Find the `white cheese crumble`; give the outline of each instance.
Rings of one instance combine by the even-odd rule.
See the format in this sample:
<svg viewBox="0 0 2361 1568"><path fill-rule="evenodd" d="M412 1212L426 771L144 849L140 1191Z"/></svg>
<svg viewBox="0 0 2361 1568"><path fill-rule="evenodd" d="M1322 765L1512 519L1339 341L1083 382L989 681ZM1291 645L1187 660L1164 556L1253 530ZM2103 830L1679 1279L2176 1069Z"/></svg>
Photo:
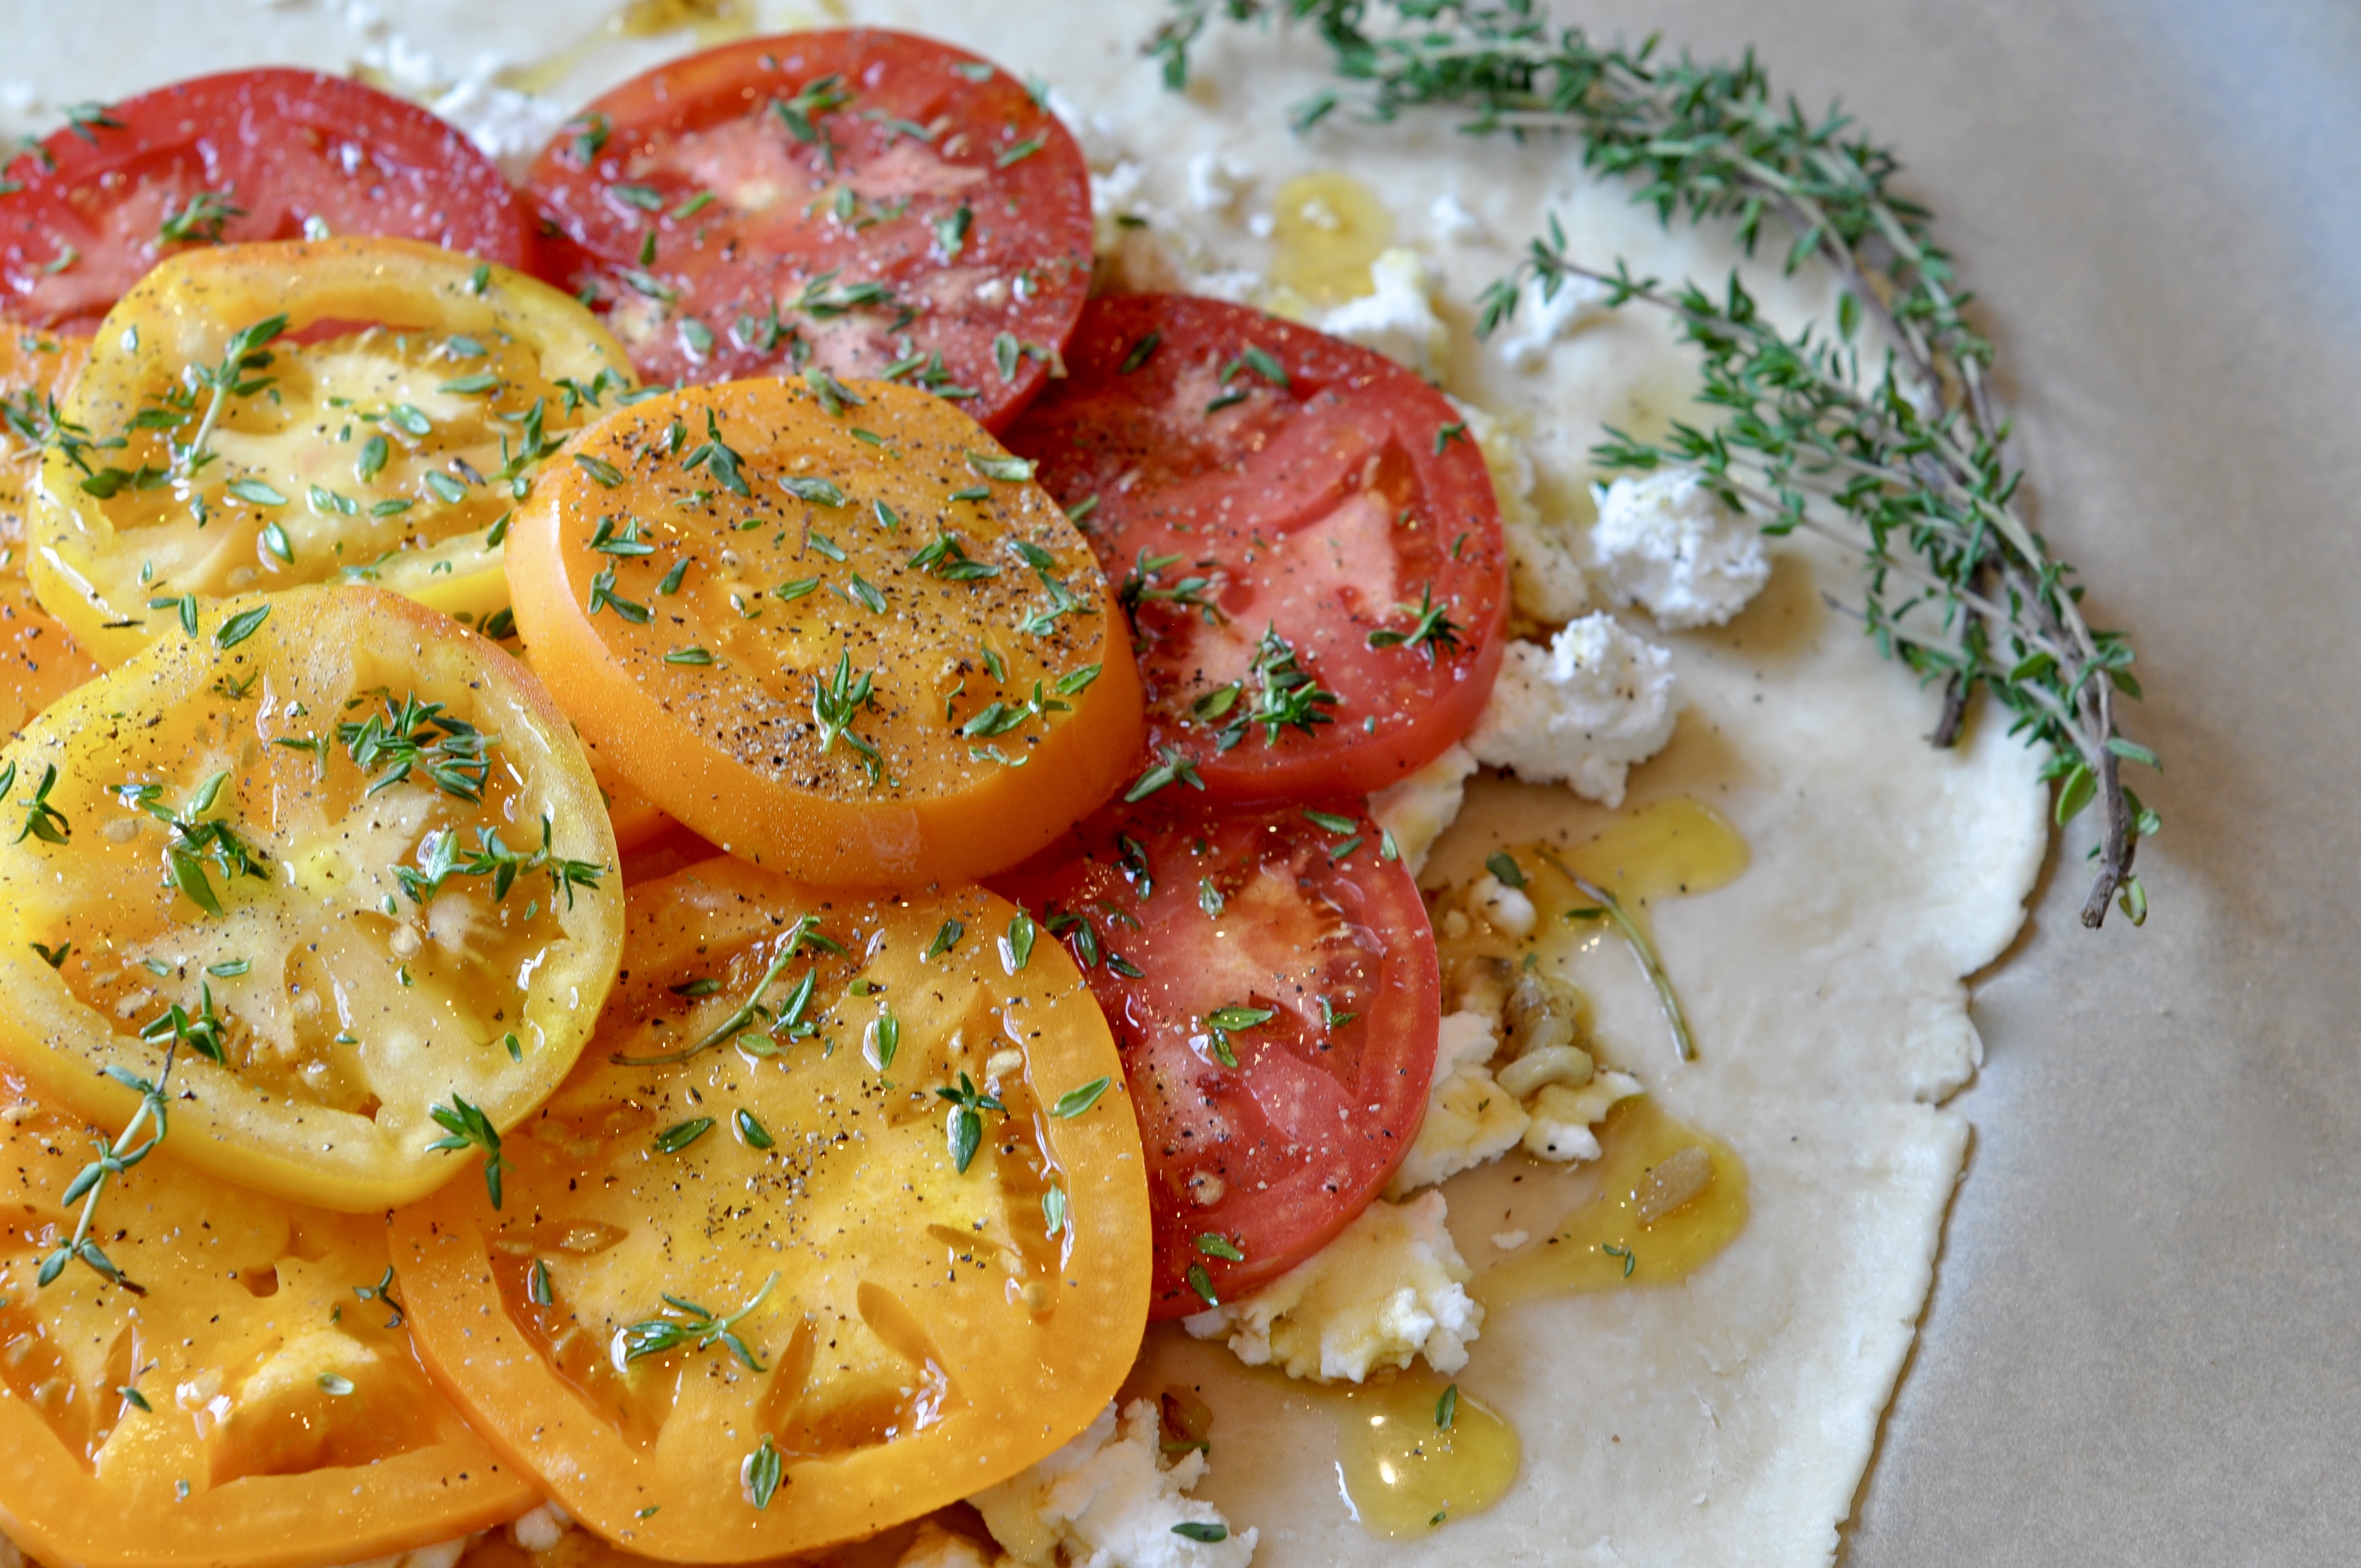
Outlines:
<svg viewBox="0 0 2361 1568"><path fill-rule="evenodd" d="M1252 181L1252 167L1234 157L1204 149L1191 156L1186 168L1187 189L1191 205L1200 213L1224 214L1232 211Z"/></svg>
<svg viewBox="0 0 2361 1568"><path fill-rule="evenodd" d="M1425 376L1435 373L1448 346L1448 329L1433 309L1433 296L1440 281L1426 258L1414 250L1394 247L1379 253L1369 265L1373 292L1344 302L1325 312L1316 324L1326 334L1372 349Z"/></svg>
<svg viewBox="0 0 2361 1568"><path fill-rule="evenodd" d="M1521 641L1509 642L1492 696L1466 744L1481 762L1511 771L1529 783L1565 783L1576 793L1612 807L1621 805L1629 767L1655 754L1671 740L1676 717L1675 679L1669 652L1631 632L1602 611L1568 623L1545 648Z"/></svg>
<svg viewBox="0 0 2361 1568"><path fill-rule="evenodd" d="M1427 1110L1411 1148L1386 1189L1388 1198L1398 1198L1499 1157L1523 1139L1531 1120L1518 1100L1499 1086L1488 1065L1499 1046L1494 1018L1482 1012L1463 1010L1445 1014L1440 1023L1435 1069Z"/></svg>
<svg viewBox="0 0 2361 1568"><path fill-rule="evenodd" d="M995 1568L1010 1560L986 1550L970 1538L948 1530L929 1519L921 1523L915 1537L896 1560L895 1568Z"/></svg>
<svg viewBox="0 0 2361 1568"><path fill-rule="evenodd" d="M533 159L569 119L567 109L555 100L499 86L493 79L501 64L494 56L481 58L474 68L434 99L429 106L436 115L463 130L476 146L513 180L522 180Z"/></svg>
<svg viewBox="0 0 2361 1568"><path fill-rule="evenodd" d="M1594 1129L1616 1102L1643 1093L1643 1086L1631 1075L1603 1068L1579 1088L1554 1082L1540 1087L1528 1105L1529 1122L1521 1139L1524 1149L1536 1157L1559 1162L1588 1161L1598 1159L1602 1152Z"/></svg>
<svg viewBox="0 0 2361 1568"><path fill-rule="evenodd" d="M1537 502L1538 474L1527 444L1508 424L1475 405L1452 398L1451 402L1485 460L1491 477L1509 554L1513 603L1521 616L1553 626L1570 620L1589 607L1590 594L1587 575L1564 523L1543 516Z"/></svg>
<svg viewBox="0 0 2361 1568"><path fill-rule="evenodd" d="M1766 584L1771 571L1761 530L1749 517L1723 503L1696 470L1683 468L1617 479L1595 489L1599 515L1591 535L1595 564L1620 600L1643 606L1661 626L1672 630L1727 622Z"/></svg>
<svg viewBox="0 0 2361 1568"><path fill-rule="evenodd" d="M1466 781L1479 766L1472 753L1456 741L1428 764L1368 797L1369 815L1391 838L1403 864L1414 878L1422 869L1433 844L1456 818L1464 803Z"/></svg>
<svg viewBox="0 0 2361 1568"><path fill-rule="evenodd" d="M546 1501L507 1526L511 1542L521 1550L532 1553L545 1552L555 1548L573 1526L572 1518L555 1501Z"/></svg>
<svg viewBox="0 0 2361 1568"><path fill-rule="evenodd" d="M1507 329L1491 340L1501 359L1513 370L1532 371L1545 363L1554 345L1606 313L1607 287L1586 278L1570 276L1559 279L1554 291L1540 278L1528 283Z"/></svg>
<svg viewBox="0 0 2361 1568"><path fill-rule="evenodd" d="M1360 1382L1378 1366L1405 1368L1421 1354L1436 1372L1453 1373L1466 1365L1466 1343L1477 1337L1485 1313L1463 1288L1472 1276L1445 1227L1446 1206L1442 1193L1429 1190L1403 1204L1376 1201L1323 1250L1256 1293L1183 1320L1186 1330L1200 1340L1226 1336L1229 1348L1249 1365L1279 1365L1290 1377Z"/></svg>
<svg viewBox="0 0 2361 1568"><path fill-rule="evenodd" d="M1196 1449L1168 1464L1156 1407L1138 1399L1118 1412L1113 1402L1076 1438L1027 1470L970 1498L995 1539L1021 1568L1057 1568L1060 1563L1094 1568L1246 1568L1257 1540L1257 1530L1234 1531L1219 1542L1203 1542L1173 1533L1175 1524L1226 1524L1213 1505L1184 1495L1205 1474L1205 1454ZM962 1558L939 1560L964 1567Z"/></svg>
<svg viewBox="0 0 2361 1568"><path fill-rule="evenodd" d="M1429 208L1429 228L1436 239L1445 242L1473 241L1486 236L1487 229L1482 220L1461 203L1454 192L1446 192L1434 198Z"/></svg>

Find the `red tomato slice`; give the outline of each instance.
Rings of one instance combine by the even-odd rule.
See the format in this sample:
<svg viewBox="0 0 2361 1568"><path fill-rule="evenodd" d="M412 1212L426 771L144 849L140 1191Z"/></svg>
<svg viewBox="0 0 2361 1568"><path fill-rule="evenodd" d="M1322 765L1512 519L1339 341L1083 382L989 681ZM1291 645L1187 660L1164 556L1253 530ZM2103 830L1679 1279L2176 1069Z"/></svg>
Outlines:
<svg viewBox="0 0 2361 1568"><path fill-rule="evenodd" d="M186 244L302 238L314 218L332 233L416 238L523 271L531 269L533 216L495 167L461 133L424 109L349 80L290 68L225 72L154 90L79 119L11 162L0 189L0 313L38 324L90 330L117 299L163 256Z"/></svg>
<svg viewBox="0 0 2361 1568"><path fill-rule="evenodd" d="M1100 817L993 885L1027 905L1080 962L1116 1036L1148 1157L1155 1253L1153 1318L1178 1317L1261 1287L1324 1245L1377 1196L1414 1140L1432 1085L1440 1010L1439 967L1432 928L1415 882L1400 862L1383 858L1378 828L1350 806L1333 809L1184 810Z"/></svg>
<svg viewBox="0 0 2361 1568"><path fill-rule="evenodd" d="M1504 545L1487 466L1447 400L1382 356L1241 307L1188 296L1136 295L1092 301L1065 357L1069 372L1006 434L1010 448L1038 462L1038 479L1083 523L1104 568L1133 609L1153 756L1163 779L1195 776L1215 797L1260 800L1372 793L1431 761L1471 728L1488 698L1500 656L1508 598Z"/></svg>
<svg viewBox="0 0 2361 1568"><path fill-rule="evenodd" d="M1069 134L1015 77L965 52L911 35L860 28L756 39L708 51L650 71L595 102L534 163L532 191L567 241L549 249L544 275L568 290L590 289L647 380L705 382L780 374L813 359L839 376L901 379L951 398L986 427L998 428L1038 390L1082 310L1092 269L1093 231L1086 163Z"/></svg>

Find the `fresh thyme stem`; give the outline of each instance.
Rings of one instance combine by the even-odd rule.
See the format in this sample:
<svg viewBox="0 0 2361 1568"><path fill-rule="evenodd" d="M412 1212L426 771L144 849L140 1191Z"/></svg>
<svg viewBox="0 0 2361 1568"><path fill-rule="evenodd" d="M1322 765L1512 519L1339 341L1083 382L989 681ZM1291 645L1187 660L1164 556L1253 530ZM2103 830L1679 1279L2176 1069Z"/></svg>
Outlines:
<svg viewBox="0 0 2361 1568"><path fill-rule="evenodd" d="M180 1037L168 1044L159 1075L152 1084L121 1069L109 1069L109 1076L141 1094L141 1104L116 1139L98 1145L98 1157L86 1166L67 1189L62 1199L66 1204L82 1203L72 1237L47 1256L37 1274L37 1285L44 1288L56 1281L72 1261L81 1261L107 1282L143 1297L147 1290L125 1276L90 1236L98 1207L111 1179L143 1162L164 1141L169 1132L168 1105L169 1085ZM138 1141L151 1121L155 1129L143 1144Z"/></svg>
<svg viewBox="0 0 2361 1568"><path fill-rule="evenodd" d="M1779 102L1752 53L1732 66L1660 57L1653 38L1636 48L1594 44L1578 27L1554 26L1532 0L1174 0L1174 12L1149 46L1174 88L1185 84L1191 49L1215 17L1307 24L1329 49L1345 89L1324 89L1296 108L1292 123L1305 130L1348 104L1380 125L1419 107L1467 111L1470 135L1571 135L1587 169L1631 181L1662 219L1727 220L1750 256L1772 222L1789 231L1783 263L1790 273L1816 257L1834 270L1840 289L1836 331L1784 332L1763 320L1737 271L1716 291L1577 262L1554 215L1512 271L1483 293L1479 331L1487 334L1512 317L1529 284L1549 298L1566 286L1602 287L1611 308L1638 302L1666 312L1703 360L1702 402L1720 416L1713 425L1677 422L1652 440L1612 430L1592 455L1609 471L1688 466L1774 535L1809 527L1861 556L1865 579L1853 612L1883 652L1945 689L1933 742L1952 745L1979 688L2011 713L2012 731L2045 747L2061 826L2097 802L2103 821L2082 923L2097 927L2113 902L2139 925L2147 899L2133 866L2138 842L2161 824L2119 777L2124 761L2158 767L2155 754L2121 733L2115 698L2140 696L2127 638L2088 623L2071 574L2027 523L2016 499L2023 476L2003 454L2011 430L1989 387L1992 345L1968 323L1949 256L1933 241L1930 213L1889 188L1899 163L1835 111L1814 121L1791 99Z"/></svg>
<svg viewBox="0 0 2361 1568"><path fill-rule="evenodd" d="M1658 996L1681 1061L1696 1060L1695 1043L1675 990L1647 934L1611 894L1582 876L1545 847L1539 851L1541 858L1570 881L1580 894L1593 901L1605 914L1631 949Z"/></svg>

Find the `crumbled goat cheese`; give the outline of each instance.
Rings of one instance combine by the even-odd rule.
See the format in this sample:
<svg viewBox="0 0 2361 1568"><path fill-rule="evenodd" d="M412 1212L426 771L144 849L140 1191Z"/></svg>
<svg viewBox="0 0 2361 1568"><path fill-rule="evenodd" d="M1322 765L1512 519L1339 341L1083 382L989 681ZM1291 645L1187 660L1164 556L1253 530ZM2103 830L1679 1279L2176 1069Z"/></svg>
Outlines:
<svg viewBox="0 0 2361 1568"><path fill-rule="evenodd" d="M1361 1381L1378 1365L1404 1368L1422 1354L1434 1370L1452 1374L1466 1365L1466 1343L1477 1336L1485 1312L1463 1289L1471 1274L1444 1226L1446 1205L1441 1193L1430 1190L1401 1205L1378 1200L1323 1249L1255 1294L1183 1320L1188 1332L1203 1340L1226 1335L1230 1349L1250 1366L1277 1363L1289 1376L1320 1381Z"/></svg>
<svg viewBox="0 0 2361 1568"><path fill-rule="evenodd" d="M1676 717L1675 680L1669 652L1631 633L1602 611L1573 621L1560 630L1546 649L1522 640L1509 643L1492 697L1466 743L1481 762L1508 769L1530 783L1565 782L1577 793L1613 807L1620 805L1629 767L1653 755L1671 740Z"/></svg>
<svg viewBox="0 0 2361 1568"><path fill-rule="evenodd" d="M1327 334L1375 350L1422 374L1433 374L1448 346L1448 330L1433 310L1433 295L1438 280L1426 259L1416 251L1397 247L1383 250L1369 265L1373 292L1328 309L1316 324Z"/></svg>
<svg viewBox="0 0 2361 1568"><path fill-rule="evenodd" d="M1489 1064L1499 1044L1494 1017L1481 1012L1460 1011L1444 1015L1440 1022L1435 1070L1427 1110L1412 1147L1389 1182L1385 1195L1398 1198L1499 1157L1521 1140L1531 1121L1518 1101L1496 1083Z"/></svg>
<svg viewBox="0 0 2361 1568"><path fill-rule="evenodd" d="M1530 1234L1522 1229L1512 1229L1492 1234L1490 1241L1495 1247L1505 1252L1513 1251L1524 1245L1530 1238Z"/></svg>
<svg viewBox="0 0 2361 1568"><path fill-rule="evenodd" d="M1531 372L1544 363L1555 344L1606 312L1607 287L1586 278L1567 276L1558 279L1554 291L1540 278L1528 284L1509 325L1510 329L1492 340L1503 361L1513 369Z"/></svg>
<svg viewBox="0 0 2361 1568"><path fill-rule="evenodd" d="M1529 448L1511 428L1477 405L1452 399L1453 404L1490 471L1509 554L1513 602L1518 612L1532 620L1554 626L1570 620L1590 606L1587 576L1565 522L1543 516L1537 502L1538 477Z"/></svg>
<svg viewBox="0 0 2361 1568"><path fill-rule="evenodd" d="M1591 535L1595 563L1619 598L1645 607L1660 625L1671 630L1723 623L1740 611L1765 584L1771 572L1761 530L1750 518L1725 504L1694 469L1676 469L1623 478L1595 489L1599 515Z"/></svg>
<svg viewBox="0 0 2361 1568"><path fill-rule="evenodd" d="M1369 814L1381 828L1390 834L1404 866L1416 877L1422 869L1433 844L1455 819L1464 803L1466 781L1479 766L1472 753L1456 741L1427 765L1368 797Z"/></svg>
<svg viewBox="0 0 2361 1568"><path fill-rule="evenodd" d="M1191 156L1186 169L1187 187L1191 205L1201 213L1215 214L1229 213L1252 181L1252 167L1233 156L1204 150Z"/></svg>
<svg viewBox="0 0 2361 1568"><path fill-rule="evenodd" d="M1115 125L1108 115L1083 111L1063 90L1052 85L1047 93L1047 106L1074 138L1093 172L1112 169L1125 152Z"/></svg>
<svg viewBox="0 0 2361 1568"><path fill-rule="evenodd" d="M1564 1162L1597 1160L1601 1152L1594 1129L1615 1103L1644 1092L1642 1084L1630 1075L1611 1069L1601 1069L1578 1089L1556 1082L1543 1085L1528 1104L1529 1124L1521 1139L1524 1149L1535 1157Z"/></svg>
<svg viewBox="0 0 2361 1568"><path fill-rule="evenodd" d="M532 1553L544 1552L555 1548L573 1526L572 1518L555 1501L546 1501L507 1526L511 1542L521 1550Z"/></svg>
<svg viewBox="0 0 2361 1568"><path fill-rule="evenodd" d="M466 133L476 146L513 179L522 179L533 158L570 117L567 109L554 100L501 87L493 79L500 68L497 57L487 57L429 104L434 112Z"/></svg>
<svg viewBox="0 0 2361 1568"><path fill-rule="evenodd" d="M895 1568L998 1568L1011 1560L990 1552L971 1539L948 1530L929 1519L921 1523L915 1537L896 1560Z"/></svg>
<svg viewBox="0 0 2361 1568"><path fill-rule="evenodd" d="M1510 938L1521 939L1531 934L1539 916L1530 897L1521 890L1504 883L1488 872L1477 878L1467 888L1465 899L1466 906Z"/></svg>
<svg viewBox="0 0 2361 1568"><path fill-rule="evenodd" d="M453 1568L482 1537L472 1535L412 1550L345 1565L344 1568Z"/></svg>
<svg viewBox="0 0 2361 1568"><path fill-rule="evenodd" d="M1483 221L1463 204L1454 193L1446 192L1435 197L1429 209L1430 229L1435 238L1446 242L1472 241L1485 236L1486 227Z"/></svg>
<svg viewBox="0 0 2361 1568"><path fill-rule="evenodd" d="M1257 1530L1232 1532L1221 1542L1201 1542L1173 1532L1177 1523L1224 1524L1213 1505L1184 1495L1206 1472L1205 1453L1193 1449L1171 1464L1162 1451L1160 1420L1152 1402L1137 1399L1120 1412L1112 1402L1082 1433L1026 1471L970 1498L996 1541L1022 1568L1056 1568L1061 1563L1090 1568L1246 1568L1256 1545Z"/></svg>

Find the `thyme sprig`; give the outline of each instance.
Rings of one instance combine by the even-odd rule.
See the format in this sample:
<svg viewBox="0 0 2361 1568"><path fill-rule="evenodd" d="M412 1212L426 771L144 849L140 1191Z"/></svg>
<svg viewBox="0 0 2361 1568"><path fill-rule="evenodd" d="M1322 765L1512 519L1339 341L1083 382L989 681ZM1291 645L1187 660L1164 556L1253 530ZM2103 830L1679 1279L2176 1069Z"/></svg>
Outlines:
<svg viewBox="0 0 2361 1568"><path fill-rule="evenodd" d="M1720 496L1778 534L1801 529L1833 539L1863 559L1864 589L1850 609L1884 652L1945 689L1935 744L1955 743L1980 687L2012 714L2012 731L2048 747L2061 825L2096 801L2103 819L2083 924L2101 926L2111 901L2141 924L2147 898L2133 867L2137 843L2161 824L2119 778L2124 761L2158 767L2154 753L2121 733L2115 698L2140 696L2126 636L2089 625L2072 574L2026 520L2019 470L2004 452L2011 429L1991 385L1992 344L1969 323L1950 256L1934 240L1929 210L1892 189L1899 161L1835 110L1817 119L1777 96L1754 56L1724 65L1659 54L1654 38L1636 47L1598 44L1523 0L1180 0L1149 47L1174 87L1186 82L1190 49L1213 17L1309 23L1348 86L1321 91L1295 109L1302 130L1349 106L1377 124L1424 107L1465 111L1469 135L1571 135L1587 168L1629 181L1663 220L1728 221L1750 256L1774 225L1789 272L1816 258L1833 269L1842 291L1836 331L1785 332L1765 321L1737 275L1715 288L1634 276L1620 259L1600 266L1576 260L1555 217L1480 302L1481 331L1509 321L1530 288L1551 299L1565 287L1599 286L1610 308L1638 302L1667 312L1704 361L1703 402L1720 415L1714 424L1677 423L1655 440L1613 431L1593 455L1609 471L1694 466Z"/></svg>
<svg viewBox="0 0 2361 1568"><path fill-rule="evenodd" d="M91 1236L98 1206L110 1180L143 1162L169 1135L169 1086L179 1040L169 1043L157 1078L152 1083L116 1065L104 1069L105 1075L142 1096L140 1105L117 1138L96 1142L97 1157L85 1166L65 1190L61 1201L67 1205L82 1204L71 1237L46 1256L37 1273L37 1286L45 1288L56 1281L71 1263L79 1260L106 1281L138 1296L147 1290L126 1277Z"/></svg>

